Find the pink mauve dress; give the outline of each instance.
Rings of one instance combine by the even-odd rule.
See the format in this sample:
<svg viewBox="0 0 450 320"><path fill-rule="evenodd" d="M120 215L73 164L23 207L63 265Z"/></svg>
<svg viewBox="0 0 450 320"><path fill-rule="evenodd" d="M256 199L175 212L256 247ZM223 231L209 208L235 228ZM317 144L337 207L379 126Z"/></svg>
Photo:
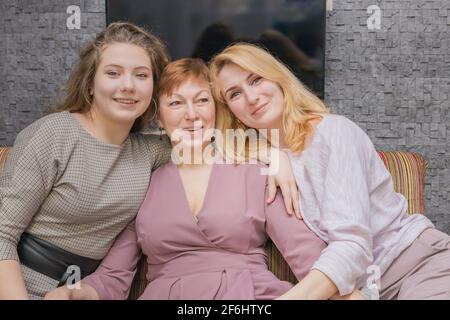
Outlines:
<svg viewBox="0 0 450 320"><path fill-rule="evenodd" d="M251 164L242 165L214 164L211 173L203 204L196 218L192 215L177 167L171 161L153 173L147 194L134 223L130 224L120 235L96 272L82 280L97 289L100 299L126 299L141 252L147 256L148 270L147 277L148 285L139 299L274 299L292 288L292 283L278 280L268 268L264 246L268 236L272 239L299 280L305 276L326 246L301 220L287 214L280 193L272 204L266 205L266 176L260 174L261 165Z"/></svg>

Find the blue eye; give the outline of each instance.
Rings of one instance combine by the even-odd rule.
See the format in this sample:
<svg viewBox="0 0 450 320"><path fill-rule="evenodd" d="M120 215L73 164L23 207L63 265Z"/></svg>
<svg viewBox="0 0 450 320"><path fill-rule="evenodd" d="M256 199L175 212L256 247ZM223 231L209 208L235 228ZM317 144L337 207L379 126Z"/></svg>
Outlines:
<svg viewBox="0 0 450 320"><path fill-rule="evenodd" d="M234 92L232 92L229 97L229 99L232 99L236 97L241 93L237 91Z"/></svg>
<svg viewBox="0 0 450 320"><path fill-rule="evenodd" d="M208 98L200 98L202 99L198 99L197 102L201 104L204 104L210 101L209 100Z"/></svg>
<svg viewBox="0 0 450 320"><path fill-rule="evenodd" d="M181 102L179 101L173 101L169 103L169 106L177 106L181 104Z"/></svg>
<svg viewBox="0 0 450 320"><path fill-rule="evenodd" d="M252 85L257 84L262 80L262 77L258 76L254 78L251 82Z"/></svg>

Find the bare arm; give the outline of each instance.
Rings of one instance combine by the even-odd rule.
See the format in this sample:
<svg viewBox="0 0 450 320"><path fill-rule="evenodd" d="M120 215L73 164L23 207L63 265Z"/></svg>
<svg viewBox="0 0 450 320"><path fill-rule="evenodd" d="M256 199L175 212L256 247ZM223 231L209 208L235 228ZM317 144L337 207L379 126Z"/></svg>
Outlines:
<svg viewBox="0 0 450 320"><path fill-rule="evenodd" d="M291 216L284 214L285 209L279 192L277 193L274 202L266 206L266 231L282 254L299 281L299 283L277 299L296 299L307 300L330 299L362 299L362 296L357 289L347 295L341 296L338 292L338 288L332 280L322 272L313 268L313 263L320 257L327 244L323 241L308 228L304 222L296 220Z"/></svg>
<svg viewBox="0 0 450 320"><path fill-rule="evenodd" d="M336 300L364 300L364 297L360 291L356 289L350 294L342 296L340 295L336 286L325 274L318 270L313 269L305 278L284 294L276 299L281 300L292 300L296 299L305 300L323 300L327 299Z"/></svg>
<svg viewBox="0 0 450 320"><path fill-rule="evenodd" d="M323 273L318 270L313 269L309 272L305 278L304 278L292 288L287 292L277 299L292 299L315 300L321 300L328 299L334 296L338 291L336 285Z"/></svg>
<svg viewBox="0 0 450 320"><path fill-rule="evenodd" d="M293 212L298 219L302 219L301 213L299 207L299 193L291 164L290 163L289 157L285 152L271 147L271 157L269 169L267 171L268 175L268 189L267 202L270 203L274 201L277 191L277 186L279 187L282 193L285 206L288 214L292 216Z"/></svg>
<svg viewBox="0 0 450 320"><path fill-rule="evenodd" d="M57 172L52 149L52 133L47 130L37 130L35 124L23 130L17 137L14 147L7 159L4 169L0 173L0 299L28 299L25 283L21 270L17 249L17 245L23 232L24 232L46 198L52 187L54 178Z"/></svg>
<svg viewBox="0 0 450 320"><path fill-rule="evenodd" d="M29 299L25 285L22 275L20 266L18 262L14 260L4 260L0 262L0 300L27 300Z"/></svg>

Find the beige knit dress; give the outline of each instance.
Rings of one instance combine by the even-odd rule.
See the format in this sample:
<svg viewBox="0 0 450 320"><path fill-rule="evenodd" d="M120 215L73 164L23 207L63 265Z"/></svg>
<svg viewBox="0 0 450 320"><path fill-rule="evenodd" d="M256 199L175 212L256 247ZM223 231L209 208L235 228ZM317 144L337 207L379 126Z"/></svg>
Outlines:
<svg viewBox="0 0 450 320"><path fill-rule="evenodd" d="M135 217L144 198L149 184L151 172L170 158L170 145L167 139L161 139L157 136L131 133L123 144L119 146L105 143L92 136L85 130L74 116L67 111L48 115L36 121L19 133L0 177L0 260L19 260L17 253L17 245L21 235L25 231L72 253L99 260L104 257L113 243L115 238ZM48 291L56 287L58 281L36 272L22 265L23 275L30 297L34 299L42 298Z"/></svg>

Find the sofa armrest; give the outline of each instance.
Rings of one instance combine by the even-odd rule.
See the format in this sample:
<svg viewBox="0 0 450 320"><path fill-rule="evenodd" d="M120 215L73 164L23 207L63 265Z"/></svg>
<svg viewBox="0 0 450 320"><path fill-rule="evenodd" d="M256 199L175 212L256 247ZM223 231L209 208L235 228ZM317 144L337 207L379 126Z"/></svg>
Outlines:
<svg viewBox="0 0 450 320"><path fill-rule="evenodd" d="M378 153L392 177L395 190L399 193L403 194L407 200L408 204L408 214L419 213L425 214L424 192L425 184L425 178L428 167L428 162L420 155L416 153L401 151L378 151Z"/></svg>

